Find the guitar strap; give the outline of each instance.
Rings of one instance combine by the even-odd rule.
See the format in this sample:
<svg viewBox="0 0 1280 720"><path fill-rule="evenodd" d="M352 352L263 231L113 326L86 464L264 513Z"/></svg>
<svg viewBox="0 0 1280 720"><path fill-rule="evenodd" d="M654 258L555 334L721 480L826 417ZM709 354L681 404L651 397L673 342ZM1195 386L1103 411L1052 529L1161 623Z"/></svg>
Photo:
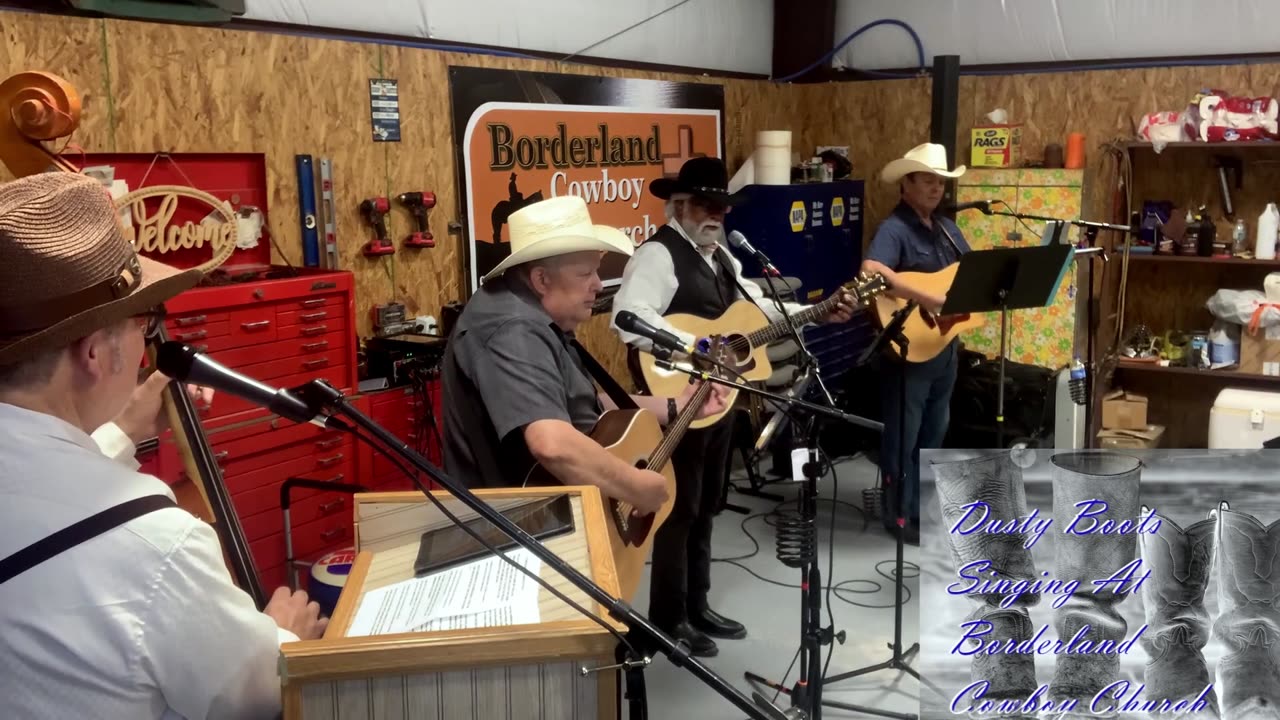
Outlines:
<svg viewBox="0 0 1280 720"><path fill-rule="evenodd" d="M939 222L938 227L940 228L955 252L957 261L964 254L959 247L958 244L945 227Z"/></svg>
<svg viewBox="0 0 1280 720"><path fill-rule="evenodd" d="M611 399L619 409L627 410L634 409L638 407L629 395L590 354L576 339L570 339L569 343L576 352L588 373Z"/></svg>

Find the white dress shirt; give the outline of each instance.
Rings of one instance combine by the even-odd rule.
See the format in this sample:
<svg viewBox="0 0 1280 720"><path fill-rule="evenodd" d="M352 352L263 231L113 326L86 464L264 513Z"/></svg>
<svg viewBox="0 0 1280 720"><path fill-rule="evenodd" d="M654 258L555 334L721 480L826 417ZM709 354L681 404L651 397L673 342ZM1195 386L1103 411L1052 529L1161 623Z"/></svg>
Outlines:
<svg viewBox="0 0 1280 720"><path fill-rule="evenodd" d="M616 318L621 311L631 311L641 319L659 328L673 333L687 345L693 344L698 338L675 328L663 318L678 288L673 259L665 246L657 242L643 242L634 252L625 267L619 289L613 300L611 326L619 335L623 342L643 352L649 352L652 347L651 340L617 329ZM785 318L772 299L768 297L756 283L745 279L742 274L742 264L732 253L725 251L735 271L737 282L772 322L781 322ZM667 223L696 249L717 276L722 268L712 254L704 252L688 236L678 222L672 220ZM784 304L788 314L793 316L808 306L789 302ZM784 287L779 279L777 283L780 290Z"/></svg>
<svg viewBox="0 0 1280 720"><path fill-rule="evenodd" d="M0 586L0 690L6 718L93 718L102 720L152 718L273 718L280 712L279 643L298 639L255 608L250 597L232 584L214 529L184 510L175 507L146 514L37 565ZM91 436L55 417L0 403L0 556L6 557L84 518L128 500L154 494L174 496L164 481L134 471L133 444L115 425L103 426Z"/></svg>

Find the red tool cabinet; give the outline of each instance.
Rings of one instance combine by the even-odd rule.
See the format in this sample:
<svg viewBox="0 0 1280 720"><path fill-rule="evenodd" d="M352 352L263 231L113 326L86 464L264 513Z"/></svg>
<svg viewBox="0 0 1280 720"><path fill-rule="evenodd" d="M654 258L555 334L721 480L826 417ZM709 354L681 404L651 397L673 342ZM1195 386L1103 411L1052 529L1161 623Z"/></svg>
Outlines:
<svg viewBox="0 0 1280 720"><path fill-rule="evenodd" d="M351 273L298 270L299 275L189 290L167 303L166 325L171 339L191 344L220 362L248 376L274 386L291 387L322 377L348 395L356 406L410 444L416 445L418 399L412 390L393 389L370 396L354 395L358 385L354 323L354 289ZM348 434L286 420L232 396L217 393L211 408L201 412L202 423L239 518L260 576L268 591L288 583L279 488L289 476L354 483L378 490L411 489L413 484L386 460ZM291 524L295 557L306 560L353 543L352 505L349 495L302 489L293 496ZM170 432L166 433L155 456L144 467L172 484L186 477Z"/></svg>

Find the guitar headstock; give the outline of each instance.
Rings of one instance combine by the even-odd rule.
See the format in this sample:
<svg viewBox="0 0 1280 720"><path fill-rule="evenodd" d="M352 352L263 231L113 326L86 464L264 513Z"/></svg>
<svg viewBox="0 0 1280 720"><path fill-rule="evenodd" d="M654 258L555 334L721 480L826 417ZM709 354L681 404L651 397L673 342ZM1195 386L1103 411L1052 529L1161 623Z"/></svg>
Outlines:
<svg viewBox="0 0 1280 720"><path fill-rule="evenodd" d="M853 295L859 305L865 304L876 296L890 290L887 280L879 273L868 274L862 272L855 280L842 286L842 290Z"/></svg>

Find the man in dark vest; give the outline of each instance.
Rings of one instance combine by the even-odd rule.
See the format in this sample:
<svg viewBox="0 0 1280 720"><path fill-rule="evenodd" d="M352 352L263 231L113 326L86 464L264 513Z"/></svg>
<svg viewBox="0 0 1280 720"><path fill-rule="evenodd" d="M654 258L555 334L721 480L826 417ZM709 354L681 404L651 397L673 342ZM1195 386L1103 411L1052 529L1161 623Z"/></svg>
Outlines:
<svg viewBox="0 0 1280 720"><path fill-rule="evenodd" d="M649 191L666 202L667 224L637 248L628 263L613 303L613 314L628 310L651 324L674 333L690 346L698 339L669 325L662 317L669 314L689 314L713 319L722 315L735 300L750 299L774 322L784 318L772 302L759 302L765 297L758 285L742 278L742 265L725 247L724 218L729 209L746 198L727 191L728 175L724 162L716 158L694 158L685 163L676 179L662 178L651 183ZM651 620L668 634L687 642L695 656L714 656L719 651L710 636L737 639L747 635L744 626L713 611L709 604L712 521L729 471L732 425L727 420L688 433L672 457L677 483L677 496L672 513L655 535L649 613ZM620 338L636 352L651 351L651 341L619 330ZM844 322L852 316L851 298L826 320ZM787 313L793 315L806 306L788 303ZM637 385L644 384L632 364Z"/></svg>

